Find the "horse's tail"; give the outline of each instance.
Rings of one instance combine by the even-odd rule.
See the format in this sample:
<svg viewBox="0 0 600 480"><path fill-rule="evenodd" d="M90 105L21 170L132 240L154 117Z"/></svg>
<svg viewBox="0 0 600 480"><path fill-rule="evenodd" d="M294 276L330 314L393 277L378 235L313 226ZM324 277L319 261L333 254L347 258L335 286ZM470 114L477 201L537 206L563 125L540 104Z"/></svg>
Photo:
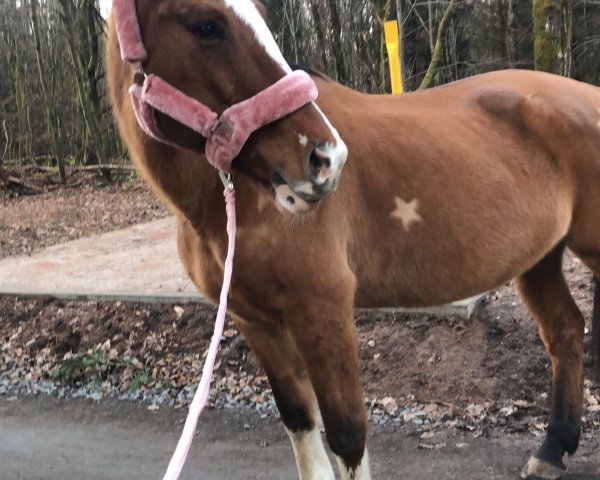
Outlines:
<svg viewBox="0 0 600 480"><path fill-rule="evenodd" d="M592 316L592 346L593 368L596 382L600 382L600 277L594 275L594 283L595 287L594 296L594 304Z"/></svg>

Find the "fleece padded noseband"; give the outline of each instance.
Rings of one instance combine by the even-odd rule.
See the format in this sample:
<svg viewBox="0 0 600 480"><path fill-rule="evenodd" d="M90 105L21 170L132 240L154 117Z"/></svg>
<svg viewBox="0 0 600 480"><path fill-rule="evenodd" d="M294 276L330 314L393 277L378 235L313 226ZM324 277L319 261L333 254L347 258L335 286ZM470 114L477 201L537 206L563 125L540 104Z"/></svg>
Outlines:
<svg viewBox="0 0 600 480"><path fill-rule="evenodd" d="M248 99L226 109L220 116L209 108L157 76L148 74L142 86L135 84L129 88L136 117L141 128L150 136L164 143L173 144L159 129L153 111L158 111L174 119L198 133L207 139L205 154L209 162L218 170L229 173L232 160L237 156L252 133L258 129L289 114L317 98L316 85L306 72L297 71L284 77L276 83Z"/></svg>

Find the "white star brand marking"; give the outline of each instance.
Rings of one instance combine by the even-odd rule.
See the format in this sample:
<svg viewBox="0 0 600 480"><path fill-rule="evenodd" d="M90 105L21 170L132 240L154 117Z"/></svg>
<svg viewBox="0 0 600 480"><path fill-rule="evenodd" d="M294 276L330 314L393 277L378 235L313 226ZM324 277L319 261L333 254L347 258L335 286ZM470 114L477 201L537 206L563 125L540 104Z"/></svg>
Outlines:
<svg viewBox="0 0 600 480"><path fill-rule="evenodd" d="M299 142L301 146L305 147L308 143L308 138L307 136L303 134L299 134L298 136L299 138Z"/></svg>
<svg viewBox="0 0 600 480"><path fill-rule="evenodd" d="M415 222L419 222L424 221L417 211L419 204L418 199L414 199L408 203L399 197L395 197L396 206L395 210L391 213L391 217L401 220L404 228L407 231L409 231L411 224Z"/></svg>

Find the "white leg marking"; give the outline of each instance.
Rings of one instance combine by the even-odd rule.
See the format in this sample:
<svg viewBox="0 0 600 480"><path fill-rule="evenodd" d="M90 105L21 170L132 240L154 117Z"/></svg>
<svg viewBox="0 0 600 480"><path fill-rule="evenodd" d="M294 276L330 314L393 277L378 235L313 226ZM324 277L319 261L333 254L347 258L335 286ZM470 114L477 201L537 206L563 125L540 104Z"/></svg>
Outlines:
<svg viewBox="0 0 600 480"><path fill-rule="evenodd" d="M341 480L371 480L371 476L369 462L369 457L368 452L365 448L365 451L363 457L359 466L355 469L349 469L346 465L344 461L340 458L336 456L336 458L340 472Z"/></svg>
<svg viewBox="0 0 600 480"><path fill-rule="evenodd" d="M306 432L292 432L285 428L290 438L296 459L300 480L335 480L335 474L324 447L322 439L319 430L315 427L310 431Z"/></svg>

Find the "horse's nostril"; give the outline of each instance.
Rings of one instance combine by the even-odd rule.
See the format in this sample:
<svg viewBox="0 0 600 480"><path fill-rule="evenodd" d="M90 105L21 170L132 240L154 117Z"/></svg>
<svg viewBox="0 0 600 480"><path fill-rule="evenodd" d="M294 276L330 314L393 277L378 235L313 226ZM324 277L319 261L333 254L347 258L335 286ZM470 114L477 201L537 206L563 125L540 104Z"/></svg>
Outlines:
<svg viewBox="0 0 600 480"><path fill-rule="evenodd" d="M331 161L329 157L317 148L311 152L309 159L309 165L312 173L318 176L321 170L331 168Z"/></svg>

